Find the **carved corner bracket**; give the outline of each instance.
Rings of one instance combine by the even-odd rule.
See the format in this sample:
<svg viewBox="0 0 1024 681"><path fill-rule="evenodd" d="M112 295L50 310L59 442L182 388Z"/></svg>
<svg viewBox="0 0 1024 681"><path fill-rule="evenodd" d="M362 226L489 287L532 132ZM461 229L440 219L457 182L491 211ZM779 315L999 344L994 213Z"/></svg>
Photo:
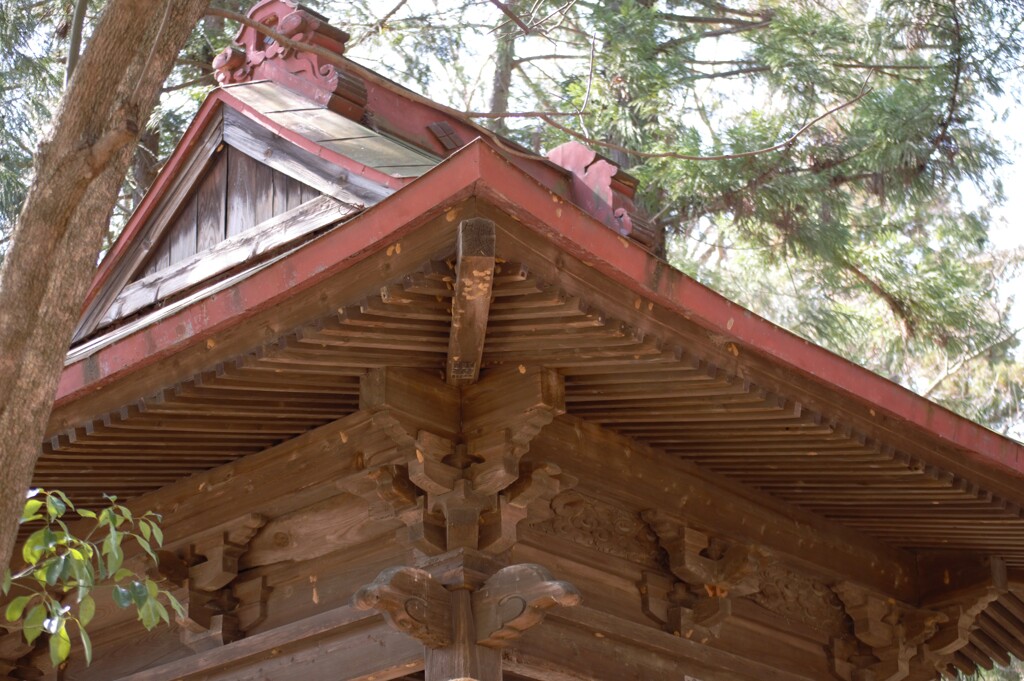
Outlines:
<svg viewBox="0 0 1024 681"><path fill-rule="evenodd" d="M733 544L712 538L708 534L689 526L681 519L657 510L646 510L640 514L657 535L659 544L668 557L669 568L677 581L661 579L654 573L646 572L639 586L645 610L660 620L651 605L653 592L660 592L669 603L663 622L668 630L681 636L704 642L717 637L722 623L731 616L733 600L760 592L760 572L767 554L756 547L741 544Z"/></svg>
<svg viewBox="0 0 1024 681"><path fill-rule="evenodd" d="M921 556L923 583L927 592L920 608L900 603L846 581L832 586L852 622L852 636L834 639L832 643L833 669L845 681L899 681L906 678L931 678L946 671L956 652L967 645L981 615L989 605L1007 591L1006 566L999 558L964 557L958 562L948 555L937 559Z"/></svg>
<svg viewBox="0 0 1024 681"><path fill-rule="evenodd" d="M363 380L361 406L372 425L355 445L359 447L372 484L354 483L349 490L372 502L375 514L399 518L409 529L410 542L428 556L459 549L476 549L495 556L509 549L516 541L516 526L529 515L543 518L556 494L574 485L576 481L551 463L520 464L532 440L544 425L564 411L564 385L555 371L522 367L493 373L477 383L461 386L449 385L424 372L389 369L372 370Z"/></svg>

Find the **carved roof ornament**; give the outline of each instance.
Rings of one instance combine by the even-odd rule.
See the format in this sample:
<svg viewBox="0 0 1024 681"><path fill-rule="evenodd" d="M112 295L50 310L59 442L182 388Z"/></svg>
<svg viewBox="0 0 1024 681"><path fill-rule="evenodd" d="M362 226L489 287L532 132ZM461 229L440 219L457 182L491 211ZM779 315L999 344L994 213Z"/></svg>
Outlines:
<svg viewBox="0 0 1024 681"><path fill-rule="evenodd" d="M354 120L362 119L366 103L366 88L361 80L342 70L321 54L284 45L248 25L242 27L234 39L234 45L224 49L213 61L217 79L223 86L264 79L273 81L300 95ZM344 31L330 25L325 17L302 5L288 0L262 0L249 11L248 17L297 43L329 51L341 57L349 35Z"/></svg>
<svg viewBox="0 0 1024 681"><path fill-rule="evenodd" d="M598 156L596 152L578 141L570 141L551 150L547 155L549 160L572 173L572 201L609 227L621 234L649 246L653 243L653 232L647 222L638 215L631 197L613 189L613 180L619 171L617 166Z"/></svg>

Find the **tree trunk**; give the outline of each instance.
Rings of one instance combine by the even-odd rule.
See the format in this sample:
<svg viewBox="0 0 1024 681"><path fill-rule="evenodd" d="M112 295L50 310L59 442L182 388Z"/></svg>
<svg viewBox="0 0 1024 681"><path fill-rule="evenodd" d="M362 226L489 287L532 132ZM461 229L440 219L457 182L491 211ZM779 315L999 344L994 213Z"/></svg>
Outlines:
<svg viewBox="0 0 1024 681"><path fill-rule="evenodd" d="M181 46L205 9L209 0L110 0L73 75L49 133L41 141L35 160L33 181L20 214L10 249L0 271L0 472L0 564L9 564L26 490L29 486L68 344L90 281L107 224L137 141Z"/></svg>
<svg viewBox="0 0 1024 681"><path fill-rule="evenodd" d="M508 22L503 17L500 21L496 30L497 40L495 55L495 67L490 108L491 113L508 113L512 74L515 64L515 42L516 36L514 29L510 29L506 35L500 35L501 27ZM492 128L498 135L508 136L509 129L505 118L494 118ZM516 8L516 2L507 3L510 10L514 12Z"/></svg>

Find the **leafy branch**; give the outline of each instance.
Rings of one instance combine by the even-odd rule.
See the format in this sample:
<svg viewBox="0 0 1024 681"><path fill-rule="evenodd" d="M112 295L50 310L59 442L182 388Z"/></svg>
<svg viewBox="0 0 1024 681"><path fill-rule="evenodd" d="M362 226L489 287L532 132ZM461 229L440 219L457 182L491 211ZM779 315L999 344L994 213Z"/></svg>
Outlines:
<svg viewBox="0 0 1024 681"><path fill-rule="evenodd" d="M155 564L159 561L153 548L163 546L163 536L158 515L149 511L138 517L110 495L110 504L98 513L74 506L62 491L30 490L20 520L20 524L43 523L24 542L21 555L25 566L15 572L5 570L2 588L3 596L19 593L8 601L4 616L8 622L20 623L25 641L33 644L43 633L48 636L51 662L57 667L67 660L71 651L70 624L75 624L87 664L92 662L92 645L86 628L97 612L93 592L100 587L111 587L113 600L121 608L135 607L140 621L148 629L169 621L169 612L160 599L164 597L179 616L185 614L182 606L172 594L147 577L138 576L135 571L124 566L124 540L133 540ZM92 521L93 525L84 537L77 536L68 525L67 518L72 511L85 523Z"/></svg>

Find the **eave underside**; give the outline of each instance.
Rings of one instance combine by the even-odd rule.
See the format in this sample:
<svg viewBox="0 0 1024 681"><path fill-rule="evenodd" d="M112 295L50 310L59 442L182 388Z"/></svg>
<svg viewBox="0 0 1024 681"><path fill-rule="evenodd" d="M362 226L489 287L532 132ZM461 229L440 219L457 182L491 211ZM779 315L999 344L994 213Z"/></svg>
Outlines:
<svg viewBox="0 0 1024 681"><path fill-rule="evenodd" d="M1024 521L1018 506L985 484L991 473L970 477L968 465L942 467L956 452L863 427L862 405L846 408L842 396L796 390L797 380L737 357L736 346L617 284L491 205L471 199L442 206L431 215L407 209L410 229L369 256L296 291L285 303L259 309L239 324L213 331L201 344L60 406L38 467L36 485L63 488L84 506L100 504L103 492L154 506L185 534L228 497L189 500L189 490L225 495L260 490L259 476L244 468L278 451L292 461L346 441L349 426L366 423L365 379L369 371L415 371L442 382L451 361L453 304L459 268L454 236L461 221L482 216L498 224L493 290L480 343L482 380L503 372L552 370L564 387L564 412L541 431L524 462L540 456L579 477L580 503L612 505L596 515L639 524L625 540L642 546L601 550L593 536L541 522L524 523L516 559L555 565L572 574L593 607L553 615L504 657L507 671L534 679L596 678L611 668L614 678L656 678L670 669L690 668L697 678L822 678L828 673L829 625L800 623L741 600L739 618L712 644L662 633L659 616L639 611L637 583L666 572L660 549L637 538L641 511L668 511L734 542L760 545L825 584L847 579L916 606L936 596L924 567L1003 560L1011 576L972 627L969 642L952 655L947 670L973 671L1024 653L1024 602L1017 590L1024 567ZM270 678L287 678L275 639L287 635L318 675L360 659L325 655L370 639L378 641L393 665L372 665L345 678L399 678L422 667L422 648L380 632L380 618L343 611L353 584L407 558L408 548L390 543L374 548L397 527L370 523L297 567L272 533L259 534L242 563L247 575L265 575L281 598L310 576L348 571L344 582L312 589L314 600L337 640L322 640L307 608L287 604L237 642L194 659L166 650L170 662L137 678L187 678L205 664L263 671ZM295 476L307 504L352 503L338 491L385 442L371 439L349 460L324 459L322 489ZM270 498L242 503L281 522L302 509ZM373 211L333 230L377 230ZM551 640L574 641L582 653L563 661ZM154 334L175 332L175 318L155 321ZM108 646L127 635L111 628ZM789 651L773 662L773 645ZM234 490L246 474L255 482Z"/></svg>

